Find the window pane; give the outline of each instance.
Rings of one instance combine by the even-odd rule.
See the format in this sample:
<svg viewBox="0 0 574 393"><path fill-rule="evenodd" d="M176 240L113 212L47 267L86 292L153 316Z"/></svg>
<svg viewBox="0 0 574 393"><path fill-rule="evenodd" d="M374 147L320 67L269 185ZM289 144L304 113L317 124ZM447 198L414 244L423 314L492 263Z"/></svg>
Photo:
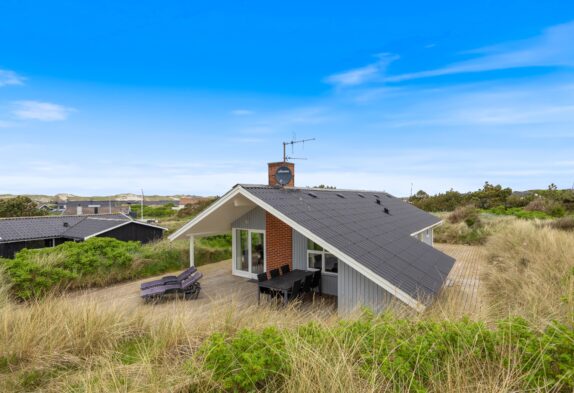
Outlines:
<svg viewBox="0 0 574 393"><path fill-rule="evenodd" d="M307 249L310 250L322 251L324 249L312 241L308 239L307 244Z"/></svg>
<svg viewBox="0 0 574 393"><path fill-rule="evenodd" d="M252 264L252 269L251 273L258 274L264 272L264 234L252 232L251 235L251 242Z"/></svg>
<svg viewBox="0 0 574 393"><path fill-rule="evenodd" d="M248 234L247 230L236 230L236 259L235 264L237 270L248 271Z"/></svg>
<svg viewBox="0 0 574 393"><path fill-rule="evenodd" d="M313 269L321 270L322 268L322 253L314 253L310 252L309 254L308 252L308 268Z"/></svg>
<svg viewBox="0 0 574 393"><path fill-rule="evenodd" d="M325 272L337 273L338 271L338 260L334 255L327 253L325 253Z"/></svg>

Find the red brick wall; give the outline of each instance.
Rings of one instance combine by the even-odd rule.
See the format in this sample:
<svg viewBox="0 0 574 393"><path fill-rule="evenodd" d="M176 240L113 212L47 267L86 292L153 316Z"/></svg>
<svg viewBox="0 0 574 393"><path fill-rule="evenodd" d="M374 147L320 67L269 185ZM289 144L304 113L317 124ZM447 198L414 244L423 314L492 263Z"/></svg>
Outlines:
<svg viewBox="0 0 574 393"><path fill-rule="evenodd" d="M268 272L285 264L289 264L290 268L292 268L292 228L274 216L266 212L266 268Z"/></svg>
<svg viewBox="0 0 574 393"><path fill-rule="evenodd" d="M276 181L275 176L276 169L282 166L286 166L290 169L292 173L292 177L290 182L285 186L290 187L294 187L295 182L295 178L294 163L288 162L275 162L273 163L268 163L268 185L274 186L276 185L281 185Z"/></svg>

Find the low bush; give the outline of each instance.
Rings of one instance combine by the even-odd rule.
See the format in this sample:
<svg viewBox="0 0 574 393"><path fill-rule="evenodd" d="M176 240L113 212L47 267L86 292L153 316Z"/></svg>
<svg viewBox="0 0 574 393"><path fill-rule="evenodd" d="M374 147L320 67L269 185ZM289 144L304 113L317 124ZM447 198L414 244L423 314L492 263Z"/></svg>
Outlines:
<svg viewBox="0 0 574 393"><path fill-rule="evenodd" d="M24 249L17 253L14 259L0 259L0 265L4 267L10 283L12 292L18 299L26 300L42 296L51 291L105 285L123 280L144 277L184 268L188 264L187 253L177 245L161 242L142 246L139 242L124 242L110 238L93 238L81 243L67 242L53 248L37 249L32 250Z"/></svg>
<svg viewBox="0 0 574 393"><path fill-rule="evenodd" d="M144 205L143 208L144 217L151 218L149 217L155 218L168 217L176 215L176 210L173 209L175 205L172 203L168 203L168 204L157 206ZM134 204L130 206L131 211L135 213L139 218L141 215L142 209L141 205Z"/></svg>
<svg viewBox="0 0 574 393"><path fill-rule="evenodd" d="M463 222L469 227L478 228L482 226L479 215L479 211L472 205L467 205L465 206L457 207L452 213L447 216L447 221L453 224Z"/></svg>
<svg viewBox="0 0 574 393"><path fill-rule="evenodd" d="M285 342L283 336L277 329L270 327L265 329L260 333L245 329L238 332L235 336L231 337L221 333L217 333L208 338L198 351L202 367L213 372L214 381L227 391L254 391L268 383L273 379L281 378L289 370L285 348ZM193 366L190 371L193 372Z"/></svg>
<svg viewBox="0 0 574 393"><path fill-rule="evenodd" d="M216 235L218 236L202 237L196 240L195 253L195 261L197 266L229 259L232 257L232 252L231 235Z"/></svg>
<svg viewBox="0 0 574 393"><path fill-rule="evenodd" d="M199 374L202 368L210 372L210 384L226 391L255 391L284 386L291 380L301 378L299 365L312 353L321 353L325 356L333 356L330 347L335 347L352 366L362 379L375 381L391 390L419 392L438 391L452 381L454 371L465 375L467 386L480 384L481 373L476 372L477 367L487 372L497 368L499 373L516 375L509 390L519 391L544 387L554 391L570 391L574 386L574 357L571 350L574 343L574 328L553 322L543 331L538 330L520 318L505 319L498 322L495 328L490 328L484 323L465 320L453 322L415 321L400 319L390 315L374 316L367 312L362 318L352 321L342 321L335 328L326 328L313 323L305 325L293 331L280 332L274 328L268 328L260 332L245 329L232 336L216 332L203 343L189 372ZM341 367L333 362L330 367ZM330 362L324 359L325 366Z"/></svg>
<svg viewBox="0 0 574 393"><path fill-rule="evenodd" d="M434 229L433 240L438 243L456 244L475 245L480 245L486 243L487 239L490 234L490 230L484 227L474 228L475 227L470 227L465 223L451 224L448 222L442 222L444 223Z"/></svg>
<svg viewBox="0 0 574 393"><path fill-rule="evenodd" d="M188 204L183 207L185 208L180 209L177 213L177 217L183 218L183 217L187 218L192 217L198 214L204 210L219 198L205 198L200 200L193 204Z"/></svg>
<svg viewBox="0 0 574 393"><path fill-rule="evenodd" d="M530 210L524 210L526 209L516 207L512 208L507 208L503 206L499 206L494 208L482 210L482 212L496 215L511 216L523 219L549 219L553 217L544 211Z"/></svg>
<svg viewBox="0 0 574 393"><path fill-rule="evenodd" d="M559 202L554 200L538 197L530 202L524 209L525 210L535 212L543 212L547 214L552 217L561 217L565 215L566 211L563 205Z"/></svg>
<svg viewBox="0 0 574 393"><path fill-rule="evenodd" d="M548 223L548 226L555 229L566 231L574 231L574 217L570 216L571 217L565 217L559 218Z"/></svg>
<svg viewBox="0 0 574 393"><path fill-rule="evenodd" d="M434 241L441 243L456 244L477 245L484 244L491 232L490 229L485 226L480 217L479 210L472 205L466 205L456 209L447 216L442 225L434 229Z"/></svg>

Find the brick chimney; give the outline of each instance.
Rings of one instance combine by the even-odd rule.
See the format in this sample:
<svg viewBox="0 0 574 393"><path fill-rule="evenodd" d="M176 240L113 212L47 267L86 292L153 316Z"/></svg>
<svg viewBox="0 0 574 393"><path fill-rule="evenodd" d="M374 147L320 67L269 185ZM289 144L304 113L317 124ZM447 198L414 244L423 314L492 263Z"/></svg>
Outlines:
<svg viewBox="0 0 574 393"><path fill-rule="evenodd" d="M291 179L288 184L284 185L287 187L294 187L295 174L294 169L294 163L290 162L274 162L272 163L268 163L268 185L273 186L282 186L276 179L275 175L278 168L283 166L289 168L291 171L292 175Z"/></svg>

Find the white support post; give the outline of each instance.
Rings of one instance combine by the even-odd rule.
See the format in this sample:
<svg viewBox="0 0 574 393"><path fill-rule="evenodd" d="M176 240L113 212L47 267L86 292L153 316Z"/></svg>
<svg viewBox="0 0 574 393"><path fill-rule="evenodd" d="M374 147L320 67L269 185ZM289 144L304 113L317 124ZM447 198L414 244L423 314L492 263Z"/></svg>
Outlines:
<svg viewBox="0 0 574 393"><path fill-rule="evenodd" d="M190 267L193 267L194 265L194 247L195 237L196 236L192 235L190 237L190 253L189 257L190 261Z"/></svg>

